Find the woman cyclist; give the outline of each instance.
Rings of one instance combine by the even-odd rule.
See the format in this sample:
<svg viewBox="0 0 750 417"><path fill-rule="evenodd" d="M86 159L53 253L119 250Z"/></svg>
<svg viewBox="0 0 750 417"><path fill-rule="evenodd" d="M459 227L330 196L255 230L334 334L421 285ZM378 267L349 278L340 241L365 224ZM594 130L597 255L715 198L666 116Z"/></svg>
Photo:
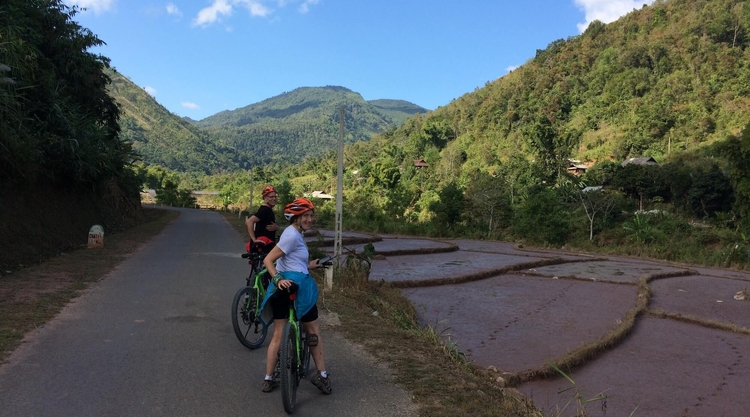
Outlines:
<svg viewBox="0 0 750 417"><path fill-rule="evenodd" d="M270 392L279 384L272 377L281 343L283 329L288 317L288 297L283 294L273 295L278 291L287 289L295 282L298 286L296 304L298 313L309 341L317 340L317 346L311 343L310 350L318 372L310 381L325 394L331 394L330 380L325 368L323 345L318 318L317 300L318 296L317 284L309 274L309 269L319 268L318 259L308 262L309 252L302 235L312 226L314 207L313 203L304 198L298 198L285 206L284 215L291 225L285 229L276 245L264 259L264 264L270 274L275 285L270 286L262 307L270 300L274 319L274 333L267 352L266 374L262 386L263 392Z"/></svg>

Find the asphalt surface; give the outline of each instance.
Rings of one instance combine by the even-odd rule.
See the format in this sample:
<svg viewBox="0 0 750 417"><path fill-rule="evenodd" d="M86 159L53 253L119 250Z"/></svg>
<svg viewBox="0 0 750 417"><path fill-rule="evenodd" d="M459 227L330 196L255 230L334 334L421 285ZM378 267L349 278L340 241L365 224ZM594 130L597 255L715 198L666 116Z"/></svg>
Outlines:
<svg viewBox="0 0 750 417"><path fill-rule="evenodd" d="M251 352L237 341L232 329L230 312L233 295L244 284L249 265L239 257L244 244L241 236L215 212L182 210L182 215L154 239L63 310L55 319L31 334L0 369L0 416L182 416L285 416L279 389L267 395L259 390L265 367L265 347ZM416 407L411 403L409 394L390 382L388 369L378 364L359 347L349 342L327 326L323 332L328 367L334 392L326 397L307 381L303 381L298 391L296 416L416 416Z"/></svg>

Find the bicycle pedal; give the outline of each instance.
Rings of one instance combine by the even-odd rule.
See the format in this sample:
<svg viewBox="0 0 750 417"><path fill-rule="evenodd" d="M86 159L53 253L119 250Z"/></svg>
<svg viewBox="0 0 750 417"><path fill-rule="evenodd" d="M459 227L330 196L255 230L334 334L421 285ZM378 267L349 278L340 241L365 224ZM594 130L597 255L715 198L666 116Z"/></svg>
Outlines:
<svg viewBox="0 0 750 417"><path fill-rule="evenodd" d="M318 344L318 336L315 334L308 334L306 337L306 342L308 346L312 347L316 347Z"/></svg>

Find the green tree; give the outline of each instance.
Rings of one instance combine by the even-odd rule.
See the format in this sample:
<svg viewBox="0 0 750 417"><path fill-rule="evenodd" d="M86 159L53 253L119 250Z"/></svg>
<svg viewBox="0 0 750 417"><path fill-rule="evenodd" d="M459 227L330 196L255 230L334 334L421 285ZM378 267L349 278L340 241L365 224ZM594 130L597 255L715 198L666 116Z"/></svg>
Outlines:
<svg viewBox="0 0 750 417"><path fill-rule="evenodd" d="M734 201L734 193L729 179L715 163L707 170L703 169L695 172L691 186L687 194L688 203L693 212L700 217L712 217L717 212L724 212L730 210Z"/></svg>
<svg viewBox="0 0 750 417"><path fill-rule="evenodd" d="M597 221L602 222L616 206L616 197L613 193L602 188L584 189L579 190L576 194L578 201L583 209L589 224L589 240L593 242L594 231L595 225Z"/></svg>
<svg viewBox="0 0 750 417"><path fill-rule="evenodd" d="M225 184L219 193L219 197L223 208L226 211L229 205L233 204L238 202L240 192L237 183L232 183L230 184Z"/></svg>
<svg viewBox="0 0 750 417"><path fill-rule="evenodd" d="M169 180L166 180L161 189L156 191L156 202L160 204L172 206L177 206L178 200L178 188L177 184Z"/></svg>
<svg viewBox="0 0 750 417"><path fill-rule="evenodd" d="M296 198L292 193L292 185L288 179L283 179L275 188L277 192L277 204L280 205L282 210L285 205L292 202Z"/></svg>
<svg viewBox="0 0 750 417"><path fill-rule="evenodd" d="M68 7L60 0L5 0L0 5L0 26L2 33L0 40L0 60L12 83L5 82L0 87L3 92L0 96L0 146L3 150L0 168L0 176L5 179L22 178L27 182L40 177L75 184L92 184L115 177L124 178L132 175L132 171L125 168L134 158L130 145L118 136L120 129L118 122L120 112L115 102L109 95L106 88L111 79L103 71L109 66L109 59L88 51L104 43L95 35L72 20L79 10L75 7Z"/></svg>
<svg viewBox="0 0 750 417"><path fill-rule="evenodd" d="M582 182L590 186L607 186L613 183L614 179L617 177L618 173L622 168L621 164L611 161L602 161L588 169L582 177Z"/></svg>
<svg viewBox="0 0 750 417"><path fill-rule="evenodd" d="M750 161L750 123L744 127L739 136L731 136L723 143L718 146L718 150L728 162L728 175L733 187L735 198L733 209L739 220L741 225L746 230L750 229L750 164L746 161Z"/></svg>
<svg viewBox="0 0 750 417"><path fill-rule="evenodd" d="M648 201L653 197L666 195L667 190L667 186L662 174L661 167L652 165L645 165L629 164L622 168L612 182L615 187L617 187L631 197L638 201L639 210L643 210L644 204L644 200Z"/></svg>
<svg viewBox="0 0 750 417"><path fill-rule="evenodd" d="M471 223L478 223L482 225L486 228L488 238L512 215L511 200L511 195L507 190L501 178L494 177L485 173L478 173L471 178L466 191L466 197L468 201L468 211L467 215L468 219Z"/></svg>
<svg viewBox="0 0 750 417"><path fill-rule="evenodd" d="M436 214L436 218L438 222L449 227L453 225L459 221L464 207L464 195L462 189L452 182L442 188L438 194L439 200L430 204L430 209Z"/></svg>
<svg viewBox="0 0 750 417"><path fill-rule="evenodd" d="M570 212L559 195L553 189L541 189L540 191L532 193L520 206L515 213L513 223L513 234L519 238L529 242L556 245L562 245L566 240L571 230Z"/></svg>

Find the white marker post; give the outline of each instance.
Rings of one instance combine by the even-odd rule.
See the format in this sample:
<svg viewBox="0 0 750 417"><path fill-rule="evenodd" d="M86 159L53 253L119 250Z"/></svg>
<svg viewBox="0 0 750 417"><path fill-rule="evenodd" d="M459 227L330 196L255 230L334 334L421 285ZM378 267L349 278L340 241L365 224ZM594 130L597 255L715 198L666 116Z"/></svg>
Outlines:
<svg viewBox="0 0 750 417"><path fill-rule="evenodd" d="M91 249L92 248L103 248L104 244L104 231L102 226L98 225L93 225L89 231L88 236L88 243L87 247Z"/></svg>

